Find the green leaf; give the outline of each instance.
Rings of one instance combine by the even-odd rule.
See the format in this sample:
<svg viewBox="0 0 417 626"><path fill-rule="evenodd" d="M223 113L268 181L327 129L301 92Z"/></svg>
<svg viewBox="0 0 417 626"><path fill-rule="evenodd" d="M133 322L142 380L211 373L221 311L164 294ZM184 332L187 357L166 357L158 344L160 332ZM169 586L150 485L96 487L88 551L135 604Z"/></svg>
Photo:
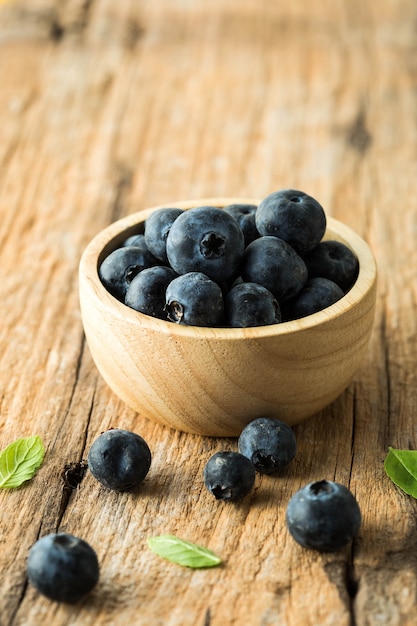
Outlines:
<svg viewBox="0 0 417 626"><path fill-rule="evenodd" d="M165 559L182 566L196 569L201 568L205 568L217 566L221 563L221 559L211 551L206 548L185 540L179 538L173 535L166 534L147 539L148 545L153 552Z"/></svg>
<svg viewBox="0 0 417 626"><path fill-rule="evenodd" d="M384 462L384 468L388 476L399 488L412 497L417 498L417 450L400 450L389 447L389 451Z"/></svg>
<svg viewBox="0 0 417 626"><path fill-rule="evenodd" d="M15 488L20 486L25 482L31 479L42 463L45 454L43 443L38 435L26 438L20 438L8 445L5 449L0 452L0 488Z"/></svg>

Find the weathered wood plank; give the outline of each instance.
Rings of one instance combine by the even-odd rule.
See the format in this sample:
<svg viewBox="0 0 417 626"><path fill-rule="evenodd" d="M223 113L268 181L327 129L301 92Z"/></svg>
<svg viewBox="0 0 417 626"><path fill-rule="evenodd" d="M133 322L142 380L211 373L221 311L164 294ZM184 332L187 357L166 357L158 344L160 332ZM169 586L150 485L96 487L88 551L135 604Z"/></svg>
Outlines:
<svg viewBox="0 0 417 626"><path fill-rule="evenodd" d="M383 461L388 445L417 449L416 414L416 213L414 199L417 134L416 125L415 4L409 0L372 2L266 3L233 0L190 3L179 0L144 2L10 0L0 6L0 219L2 306L0 333L0 446L18 437L38 433L47 445L45 463L32 483L19 490L0 493L1 626L52 623L59 625L153 624L170 625L270 624L411 625L417 622L416 597L415 502L395 488L384 475ZM141 420L111 394L95 369L84 341L78 306L77 265L84 246L97 231L119 216L156 204L191 197L240 195L256 197L285 186L298 187L319 198L328 213L352 226L372 244L380 270L377 318L367 361L347 391L328 409L295 429L299 451L290 469L280 478L258 477L252 496L232 506L215 502L202 485L202 466L213 451L226 447L236 449L235 440L212 440L177 433ZM294 491L308 481L325 477L348 484L359 499L365 521L354 547L325 557L302 550L289 538L284 522L286 503ZM102 568L100 586L77 608L51 604L25 584L26 552L38 536L58 529L81 535L97 549ZM138 496L113 494L100 487L88 472L75 490L66 489L62 476L68 464L82 461L96 436L111 425L135 429L147 439L154 455L151 471ZM212 548L224 558L223 567L209 571L186 571L159 559L146 548L147 536L169 531Z"/></svg>

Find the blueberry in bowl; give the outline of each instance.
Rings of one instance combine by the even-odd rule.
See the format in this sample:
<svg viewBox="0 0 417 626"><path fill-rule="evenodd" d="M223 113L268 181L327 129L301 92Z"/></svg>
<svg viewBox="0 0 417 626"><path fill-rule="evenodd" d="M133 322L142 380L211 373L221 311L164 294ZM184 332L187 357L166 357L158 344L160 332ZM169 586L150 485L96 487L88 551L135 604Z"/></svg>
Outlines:
<svg viewBox="0 0 417 626"><path fill-rule="evenodd" d="M166 249L167 257L172 268L179 274L197 271L220 283L234 277L238 272L245 245L244 234L236 219L218 207L208 205L195 207L183 212L172 224L166 240Z"/></svg>
<svg viewBox="0 0 417 626"><path fill-rule="evenodd" d="M314 204L314 233L293 247L287 231L263 234L251 241L246 240L238 220L230 213L222 219L222 209L232 205L261 206L262 199L228 197L190 200L153 207L124 217L98 233L86 247L79 264L79 289L82 320L89 349L99 372L115 394L138 413L138 419L146 418L182 431L211 436L238 436L255 414L281 420L292 426L310 417L334 401L350 383L365 359L372 330L375 310L377 269L373 254L367 243L346 225L327 215L323 234L323 214ZM148 272L149 267L137 268L134 262L128 274L118 271L119 296L106 287L100 276L102 265L113 252L146 232L146 223L152 214L165 208L180 210L164 232L168 261L154 256L154 266L170 266L176 277L195 272L203 274L218 286L203 291L208 299L201 312L193 299L203 282L200 276L193 289L183 285L179 291L166 286L166 292L175 295L164 307L166 318L162 313L160 303L147 314L126 304L125 299L130 287L138 282L138 271ZM319 234L322 241L337 241L350 251L358 263L353 269L353 285L332 287L326 308L318 310L310 295L301 307L309 275ZM237 297L231 303L228 294L241 283L256 283L263 288L239 288L239 299L246 289L247 304L236 305ZM283 277L280 286L271 281L269 266L270 248L277 251L276 267ZM293 194L289 198L297 210L301 204L303 220L310 200ZM256 272L249 262L246 250L251 246L262 248L251 257L257 259ZM184 311L190 304L198 311L198 317L188 317ZM213 217L205 227L206 214L198 210L208 206ZM343 255L339 265L344 271L349 264L349 255ZM129 301L140 302L140 294L132 288ZM266 291L261 299L253 306L254 292ZM290 306L300 296L300 302L291 319ZM333 258L341 252L334 245L327 257ZM144 248L140 247L137 266L143 263ZM326 278L328 282L335 282L334 268ZM167 276L166 270L151 270L154 274ZM264 237L267 245L255 242ZM258 228L266 233L265 226L260 223ZM194 257L199 264L188 263ZM321 284L318 300L324 292Z"/></svg>

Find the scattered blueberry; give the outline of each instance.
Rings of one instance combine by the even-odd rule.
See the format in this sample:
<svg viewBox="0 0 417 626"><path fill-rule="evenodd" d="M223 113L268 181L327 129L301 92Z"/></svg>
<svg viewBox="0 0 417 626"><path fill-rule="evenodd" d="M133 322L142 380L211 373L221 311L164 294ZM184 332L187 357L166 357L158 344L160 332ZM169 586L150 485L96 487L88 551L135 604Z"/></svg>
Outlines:
<svg viewBox="0 0 417 626"><path fill-rule="evenodd" d="M132 281L128 287L125 298L125 304L130 307L142 313L161 319L167 320L167 315L165 309L165 294L168 285L177 275L172 268L164 266L155 266L141 271Z"/></svg>
<svg viewBox="0 0 417 626"><path fill-rule="evenodd" d="M145 440L137 434L123 429L111 429L101 434L93 443L88 454L88 466L93 476L107 488L118 491L132 491L143 481L151 466L151 452Z"/></svg>
<svg viewBox="0 0 417 626"><path fill-rule="evenodd" d="M27 561L27 574L30 582L36 590L51 600L59 602L72 603L78 602L95 587L99 578L99 565L95 550L85 541L68 533L57 533L43 536L30 549Z"/></svg>
<svg viewBox="0 0 417 626"><path fill-rule="evenodd" d="M305 317L327 308L342 298L345 294L340 287L335 283L325 278L318 277L309 279L301 291L291 300L283 304L283 315L286 320L293 320Z"/></svg>
<svg viewBox="0 0 417 626"><path fill-rule="evenodd" d="M303 547L316 550L320 552L332 552L342 548L357 535L361 522L361 513L357 502L354 496L345 486L338 483L325 480L311 482L293 495L287 507L286 514L286 521L288 529L293 538Z"/></svg>
<svg viewBox="0 0 417 626"><path fill-rule="evenodd" d="M217 326L222 323L224 315L224 302L221 288L204 274L200 272L191 272L177 277L168 286L166 292L166 303L165 308L169 320L181 324L197 326Z"/></svg>
<svg viewBox="0 0 417 626"><path fill-rule="evenodd" d="M167 257L172 268L179 274L184 274L195 271L204 273L211 279L220 283L227 281L237 275L244 248L244 235L237 221L230 215L219 208L208 206L192 208L186 211L175 220L170 229L166 242Z"/></svg>
<svg viewBox="0 0 417 626"><path fill-rule="evenodd" d="M168 263L168 260L166 250L166 243L167 237L173 223L184 210L177 208L162 208L152 213L145 221L145 230L144 235L147 246L154 256L165 263Z"/></svg>
<svg viewBox="0 0 417 626"><path fill-rule="evenodd" d="M354 283L358 275L359 269L359 262L355 253L348 247L340 241L332 240L327 240L321 242L304 257L310 278L315 277L322 277L334 281L346 293Z"/></svg>
<svg viewBox="0 0 417 626"><path fill-rule="evenodd" d="M260 236L256 227L255 218L257 207L256 205L248 204L233 204L225 207L222 209L236 219L243 232L246 246Z"/></svg>
<svg viewBox="0 0 417 626"><path fill-rule="evenodd" d="M288 465L294 457L296 452L296 440L293 431L289 425L277 419L266 417L260 417L251 421L242 431L238 439L238 451L249 459L258 473L270 474L282 469Z"/></svg>
<svg viewBox="0 0 417 626"><path fill-rule="evenodd" d="M115 250L106 257L99 267L99 276L103 284L106 288L114 297L123 302L126 294L127 289L130 283L137 274L144 269L159 264L153 255L149 252L133 246L124 246Z"/></svg>
<svg viewBox="0 0 417 626"><path fill-rule="evenodd" d="M225 325L231 327L251 327L269 325L281 322L282 319L279 305L276 299L270 291L264 287L255 283L249 282L242 282L232 287L225 297Z"/></svg>
<svg viewBox="0 0 417 626"><path fill-rule="evenodd" d="M256 226L261 235L272 235L284 240L292 246L298 253L302 255L310 251L321 241L326 229L326 217L322 206L312 197L301 191L290 189L284 189L270 194L261 201L256 212Z"/></svg>
<svg viewBox="0 0 417 626"><path fill-rule="evenodd" d="M219 500L235 500L244 497L252 490L255 480L255 470L251 462L244 456L238 452L230 451L221 451L214 454L208 461L205 466L203 474L205 486L214 497Z"/></svg>
<svg viewBox="0 0 417 626"><path fill-rule="evenodd" d="M262 236L255 240L245 248L241 269L241 274L244 281L257 283L268 289L280 303L296 295L304 286L308 278L307 268L303 260L289 244L283 240L274 236Z"/></svg>

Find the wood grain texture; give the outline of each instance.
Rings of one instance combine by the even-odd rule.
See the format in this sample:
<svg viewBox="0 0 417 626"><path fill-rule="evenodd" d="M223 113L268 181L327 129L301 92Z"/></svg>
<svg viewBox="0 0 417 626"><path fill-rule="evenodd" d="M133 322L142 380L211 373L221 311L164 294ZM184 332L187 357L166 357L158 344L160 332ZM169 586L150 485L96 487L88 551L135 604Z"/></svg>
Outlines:
<svg viewBox="0 0 417 626"><path fill-rule="evenodd" d="M1 244L0 405L0 447L20 436L40 434L47 448L45 462L33 481L22 489L0 492L0 626L192 625L369 625L411 626L417 622L416 502L396 489L384 475L383 462L388 446L416 449L417 326L415 182L417 178L415 3L410 0L294 2L246 0L119 0L9 0L0 5L0 238ZM290 185L317 197L328 213L356 230L373 248L380 269L376 321L367 360L345 393L326 409L295 429L299 452L286 473L279 477L258 477L253 495L232 506L216 503L201 483L205 459L219 448L236 449L235 439L212 439L178 433L142 419L116 399L98 374L85 343L79 311L77 268L84 246L98 231L120 216L177 199L214 196L261 196ZM301 549L289 537L284 524L286 502L297 488L316 478L336 479L352 488L363 511L363 527L352 548L324 557ZM101 564L100 586L79 606L69 607L48 602L27 585L24 566L28 549L39 536L59 529L79 534L96 548ZM98 433L111 426L135 429L147 440L154 454L151 470L138 496L114 494L99 486L88 472L73 489L62 479L70 464L82 462ZM207 546L224 557L222 568L193 572L164 562L146 549L147 536L170 532Z"/></svg>

